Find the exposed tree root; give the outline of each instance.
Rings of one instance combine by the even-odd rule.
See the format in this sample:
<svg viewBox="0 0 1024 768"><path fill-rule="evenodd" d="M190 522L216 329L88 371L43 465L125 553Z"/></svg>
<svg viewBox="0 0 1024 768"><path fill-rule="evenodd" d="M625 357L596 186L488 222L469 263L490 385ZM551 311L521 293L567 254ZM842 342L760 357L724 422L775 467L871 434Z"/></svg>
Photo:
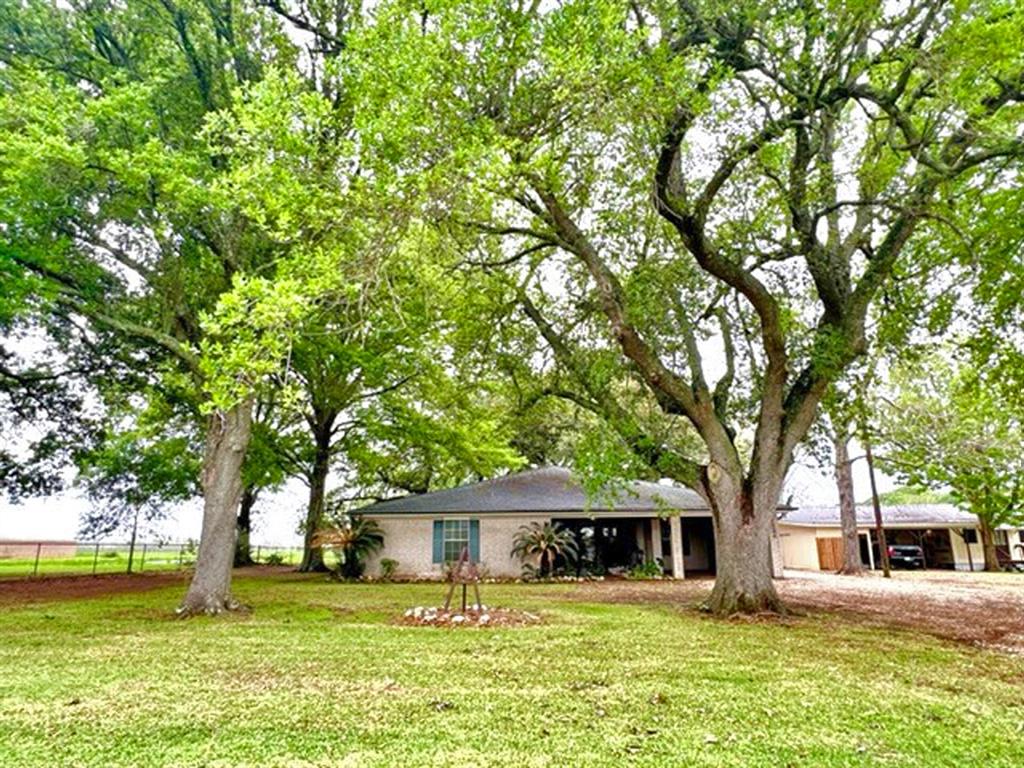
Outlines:
<svg viewBox="0 0 1024 768"><path fill-rule="evenodd" d="M716 616L725 618L741 615L761 615L770 614L782 616L787 614L787 609L773 587L764 589L751 593L727 589L720 589L716 583L716 588L712 592L707 601L702 605L702 609Z"/></svg>
<svg viewBox="0 0 1024 768"><path fill-rule="evenodd" d="M211 595L201 598L191 598L187 596L180 606L176 610L176 615L180 618L188 618L201 615L214 616L229 612L234 613L250 613L252 608L239 602L230 596L220 597Z"/></svg>

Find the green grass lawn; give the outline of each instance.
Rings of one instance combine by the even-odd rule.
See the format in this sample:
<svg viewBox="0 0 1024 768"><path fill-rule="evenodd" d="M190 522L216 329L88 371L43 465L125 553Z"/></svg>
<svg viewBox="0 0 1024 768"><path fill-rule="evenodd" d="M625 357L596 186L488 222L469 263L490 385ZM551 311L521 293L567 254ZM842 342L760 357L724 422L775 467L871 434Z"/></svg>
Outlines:
<svg viewBox="0 0 1024 768"><path fill-rule="evenodd" d="M248 616L180 621L169 617L181 587L89 600L0 608L0 766L640 766L1024 766L1024 660L955 645L912 633L865 628L833 617L816 616L780 622L725 622L665 606L575 603L570 585L485 586L486 603L541 612L544 624L519 629L459 630L395 626L392 618L405 607L439 603L439 585L343 585L289 575L238 578L236 594L256 609Z"/></svg>
<svg viewBox="0 0 1024 768"><path fill-rule="evenodd" d="M29 577L35 573L39 577L59 575L90 574L94 572L101 574L112 573L125 573L128 561L128 552L126 548L115 550L102 550L97 557L92 550L83 549L71 557L40 557L37 567L34 558L0 558L0 579L7 578ZM141 548L133 557L133 570L140 571L173 569L179 567L179 552L147 552L143 561ZM194 554L181 556L182 565L194 561Z"/></svg>

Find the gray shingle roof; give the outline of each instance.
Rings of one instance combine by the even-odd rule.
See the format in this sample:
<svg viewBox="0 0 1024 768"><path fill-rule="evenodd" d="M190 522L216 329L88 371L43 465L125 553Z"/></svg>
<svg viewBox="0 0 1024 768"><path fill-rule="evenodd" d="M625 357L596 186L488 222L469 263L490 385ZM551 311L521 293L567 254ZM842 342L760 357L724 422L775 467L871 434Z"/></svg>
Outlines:
<svg viewBox="0 0 1024 768"><path fill-rule="evenodd" d="M549 512L623 513L680 510L708 511L708 507L700 496L691 489L641 481L629 483L626 490L610 500L605 493L589 505L585 492L567 468L545 466L451 489L388 500L363 507L360 511L368 515L454 513Z"/></svg>
<svg viewBox="0 0 1024 768"><path fill-rule="evenodd" d="M888 505L882 506L883 523L887 526L919 526L923 525L948 526L977 525L977 519L975 515L964 511L952 504L943 503L939 504L922 504ZM779 522L800 525L828 527L840 525L838 506L812 506L790 510L783 515ZM858 524L866 526L874 525L874 513L871 505L858 505L856 509Z"/></svg>

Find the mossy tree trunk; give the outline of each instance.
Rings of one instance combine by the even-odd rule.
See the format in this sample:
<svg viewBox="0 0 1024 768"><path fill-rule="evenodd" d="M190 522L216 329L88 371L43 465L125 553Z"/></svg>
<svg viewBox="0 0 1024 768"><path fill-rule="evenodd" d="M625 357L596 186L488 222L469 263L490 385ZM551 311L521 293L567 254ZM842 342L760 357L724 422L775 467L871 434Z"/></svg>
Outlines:
<svg viewBox="0 0 1024 768"><path fill-rule="evenodd" d="M322 548L314 544L314 537L322 525L326 503L326 487L329 474L332 455L332 442L336 413L314 410L311 423L314 439L314 454L309 476L309 498L304 526L304 544L303 557L299 567L301 572L324 572L328 570L324 560Z"/></svg>
<svg viewBox="0 0 1024 768"><path fill-rule="evenodd" d="M705 494L709 500L714 518L716 535L715 544L716 572L715 584L707 606L714 614L727 615L739 613L782 612L783 606L774 585L771 546L772 533L782 479L780 474L755 488L740 475L730 476L713 462L705 473Z"/></svg>
<svg viewBox="0 0 1024 768"><path fill-rule="evenodd" d="M835 476L839 497L841 532L843 543L843 563L839 573L849 575L861 575L864 571L860 555L859 539L851 462L849 457L848 438L844 435L837 434L833 440L835 455Z"/></svg>
<svg viewBox="0 0 1024 768"><path fill-rule="evenodd" d="M234 567L244 567L253 565L254 561L252 557L250 542L252 523L252 513L260 490L246 485L242 493L237 521L236 544L234 562Z"/></svg>
<svg viewBox="0 0 1024 768"><path fill-rule="evenodd" d="M242 467L251 434L253 403L247 400L226 411L216 411L209 419L204 457L202 481L204 496L204 510L202 531L194 575L187 593L179 609L181 615L215 614L238 607L231 595L231 574L234 558L237 515L243 488Z"/></svg>
<svg viewBox="0 0 1024 768"><path fill-rule="evenodd" d="M994 531L992 525L983 517L979 516L979 528L984 557L984 571L1001 571L998 559L995 541Z"/></svg>

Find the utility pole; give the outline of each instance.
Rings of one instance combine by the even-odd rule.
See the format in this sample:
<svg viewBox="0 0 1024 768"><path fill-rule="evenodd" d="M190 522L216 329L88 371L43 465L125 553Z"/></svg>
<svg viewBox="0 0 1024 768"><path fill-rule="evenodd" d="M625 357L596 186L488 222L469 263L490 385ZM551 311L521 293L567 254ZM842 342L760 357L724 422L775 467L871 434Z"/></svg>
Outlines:
<svg viewBox="0 0 1024 768"><path fill-rule="evenodd" d="M885 533L882 518L880 502L876 484L872 451L870 440L867 435L868 431L864 430L864 438L865 456L867 464L870 482L874 512L876 534L879 544L879 552L883 570L884 578L891 578L891 570Z"/></svg>

